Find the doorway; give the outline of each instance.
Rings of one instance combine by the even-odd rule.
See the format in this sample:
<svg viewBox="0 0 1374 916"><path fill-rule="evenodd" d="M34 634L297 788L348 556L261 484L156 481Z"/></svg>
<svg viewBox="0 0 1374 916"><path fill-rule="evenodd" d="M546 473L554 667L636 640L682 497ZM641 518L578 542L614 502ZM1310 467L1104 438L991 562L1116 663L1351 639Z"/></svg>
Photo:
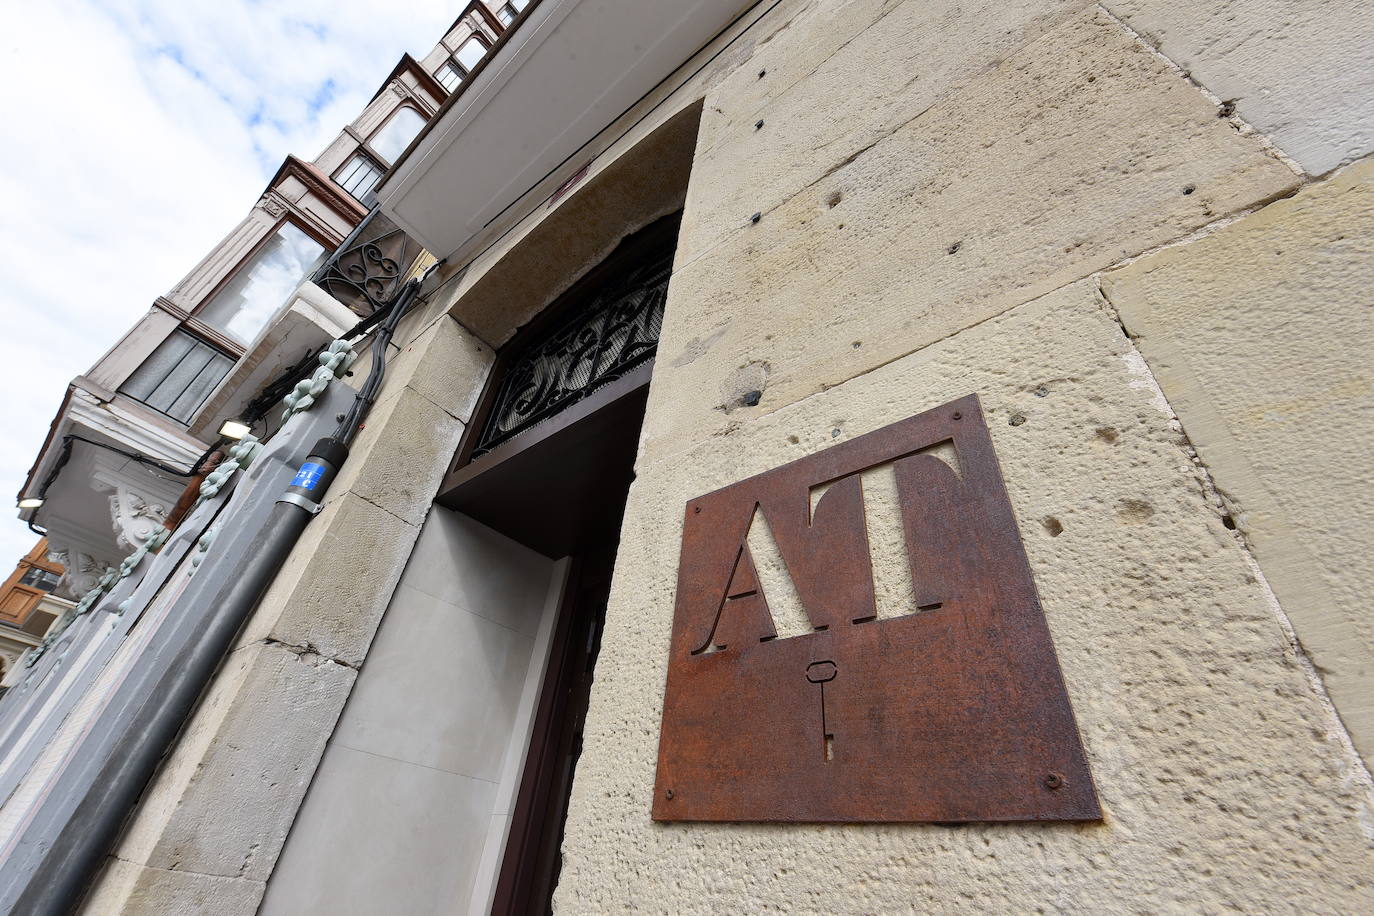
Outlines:
<svg viewBox="0 0 1374 916"><path fill-rule="evenodd" d="M568 800L576 768L619 539L663 313L681 212L662 218L626 239L502 348L469 430L439 493L438 504L468 516L551 559L570 558L571 569L558 612L493 899L493 914L548 913L561 865L560 849Z"/></svg>

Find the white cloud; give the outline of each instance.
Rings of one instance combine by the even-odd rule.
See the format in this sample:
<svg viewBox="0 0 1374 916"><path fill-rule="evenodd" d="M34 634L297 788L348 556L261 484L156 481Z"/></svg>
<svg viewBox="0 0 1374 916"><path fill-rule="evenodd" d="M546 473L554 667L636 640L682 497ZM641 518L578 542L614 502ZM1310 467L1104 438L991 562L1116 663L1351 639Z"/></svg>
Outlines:
<svg viewBox="0 0 1374 916"><path fill-rule="evenodd" d="M166 292L246 214L286 153L312 158L362 108L403 52L426 53L465 4L456 0L413 0L404 4L337 0L217 0L208 3L183 0L48 0L7 9L0 44L0 84L9 136L0 149L0 197L6 204L0 239L5 265L0 290L0 317L8 331L0 339L0 500L19 490L71 379L87 370L161 294ZM32 544L33 536L17 519L0 523L0 577Z"/></svg>

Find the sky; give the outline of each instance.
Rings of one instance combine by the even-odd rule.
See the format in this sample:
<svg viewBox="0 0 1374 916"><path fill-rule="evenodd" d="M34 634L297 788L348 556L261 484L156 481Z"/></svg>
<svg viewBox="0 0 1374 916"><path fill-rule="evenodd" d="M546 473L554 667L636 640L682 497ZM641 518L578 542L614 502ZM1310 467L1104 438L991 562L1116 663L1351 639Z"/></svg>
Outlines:
<svg viewBox="0 0 1374 916"><path fill-rule="evenodd" d="M249 211L288 152L311 160L366 103L405 51L418 56L428 51L464 6L464 0L41 0L0 0L0 107L8 135L0 147L0 319L0 578L37 539L16 517L13 502L71 379L89 369L153 303L173 286Z"/></svg>

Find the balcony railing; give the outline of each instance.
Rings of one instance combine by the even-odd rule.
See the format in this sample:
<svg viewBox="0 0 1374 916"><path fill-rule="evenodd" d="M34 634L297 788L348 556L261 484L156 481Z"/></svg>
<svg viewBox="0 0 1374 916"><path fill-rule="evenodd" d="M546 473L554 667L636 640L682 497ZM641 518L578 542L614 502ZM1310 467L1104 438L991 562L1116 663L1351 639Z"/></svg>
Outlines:
<svg viewBox="0 0 1374 916"><path fill-rule="evenodd" d="M389 220L375 207L310 279L360 316L365 317L392 300L424 249Z"/></svg>

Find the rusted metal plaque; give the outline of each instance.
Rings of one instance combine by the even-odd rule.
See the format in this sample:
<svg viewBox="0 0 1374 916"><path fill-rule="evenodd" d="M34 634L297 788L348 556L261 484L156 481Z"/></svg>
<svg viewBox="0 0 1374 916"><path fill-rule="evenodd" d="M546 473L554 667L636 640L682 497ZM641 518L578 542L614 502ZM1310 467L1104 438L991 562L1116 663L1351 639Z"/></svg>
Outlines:
<svg viewBox="0 0 1374 916"><path fill-rule="evenodd" d="M977 397L967 397L690 501L686 510L653 811L655 820L852 822L1098 820L1101 812L1048 631ZM875 590L870 542L904 546L910 578L896 603L889 588ZM759 518L771 532L770 567L749 531ZM881 503L877 475L886 475L896 502ZM785 598L800 624L779 625ZM777 594L771 596L762 570L771 570ZM874 529L884 517L896 531Z"/></svg>

